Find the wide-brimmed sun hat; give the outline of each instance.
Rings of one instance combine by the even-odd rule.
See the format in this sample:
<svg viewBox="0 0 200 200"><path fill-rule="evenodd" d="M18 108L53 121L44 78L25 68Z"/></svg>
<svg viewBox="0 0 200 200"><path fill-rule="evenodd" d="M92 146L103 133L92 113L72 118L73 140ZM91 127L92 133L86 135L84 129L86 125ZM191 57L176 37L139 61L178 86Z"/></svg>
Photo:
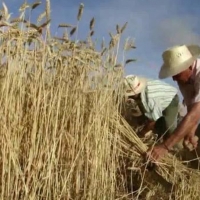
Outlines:
<svg viewBox="0 0 200 200"><path fill-rule="evenodd" d="M145 78L134 75L130 75L126 76L124 80L125 94L127 97L130 96L132 96L138 94L142 92L146 86L146 84L147 80Z"/></svg>
<svg viewBox="0 0 200 200"><path fill-rule="evenodd" d="M170 48L163 52L162 57L164 62L160 69L159 76L160 79L164 79L165 78L174 76L182 72L190 67L200 54L200 46L196 45L183 45L179 46L175 46L171 48Z"/></svg>

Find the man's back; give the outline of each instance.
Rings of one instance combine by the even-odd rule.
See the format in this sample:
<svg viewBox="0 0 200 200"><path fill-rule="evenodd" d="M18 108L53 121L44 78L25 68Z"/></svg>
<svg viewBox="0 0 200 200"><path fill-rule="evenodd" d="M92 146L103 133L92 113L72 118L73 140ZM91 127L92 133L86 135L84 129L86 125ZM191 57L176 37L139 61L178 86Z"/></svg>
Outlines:
<svg viewBox="0 0 200 200"><path fill-rule="evenodd" d="M176 88L162 81L158 80L153 80L149 79L147 82L146 88L145 89L141 94L141 99L144 107L147 113L146 115L150 118L156 120L160 117L162 116L162 111L170 104L172 100L178 92Z"/></svg>

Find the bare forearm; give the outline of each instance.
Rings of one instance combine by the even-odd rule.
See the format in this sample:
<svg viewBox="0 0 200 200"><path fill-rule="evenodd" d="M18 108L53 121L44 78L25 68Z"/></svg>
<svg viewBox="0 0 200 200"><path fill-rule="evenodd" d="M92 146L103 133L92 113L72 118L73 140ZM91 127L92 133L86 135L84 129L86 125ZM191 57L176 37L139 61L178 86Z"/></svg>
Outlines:
<svg viewBox="0 0 200 200"><path fill-rule="evenodd" d="M145 128L147 130L152 130L154 128L155 124L155 123L156 122L152 121L146 125Z"/></svg>
<svg viewBox="0 0 200 200"><path fill-rule="evenodd" d="M174 132L169 138L164 141L165 145L170 149L171 148L188 134L191 130L192 129L194 129L194 126L196 131L197 123L194 122L196 121L193 121L191 117L187 117L186 115L182 121L179 126L178 126Z"/></svg>
<svg viewBox="0 0 200 200"><path fill-rule="evenodd" d="M145 126L140 133L143 137L148 131L149 131L154 129L155 123L153 120L152 122L150 122L146 125Z"/></svg>
<svg viewBox="0 0 200 200"><path fill-rule="evenodd" d="M200 102L197 102L188 107L188 112L179 125L175 130L173 134L165 141L164 140L165 147L166 145L169 149L171 148L182 139L189 134L191 134L191 131L195 132L198 125L198 123L200 119Z"/></svg>

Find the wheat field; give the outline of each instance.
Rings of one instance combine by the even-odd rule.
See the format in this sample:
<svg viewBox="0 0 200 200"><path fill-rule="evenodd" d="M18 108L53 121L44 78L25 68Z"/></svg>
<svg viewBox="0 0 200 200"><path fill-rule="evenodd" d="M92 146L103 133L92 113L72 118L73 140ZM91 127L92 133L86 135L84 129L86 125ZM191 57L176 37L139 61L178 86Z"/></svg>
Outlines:
<svg viewBox="0 0 200 200"><path fill-rule="evenodd" d="M24 18L25 13L40 6L40 1L33 4L24 3L19 9L21 14L18 18L11 18L10 12L5 3L2 4L2 14L0 24L0 55L1 59L0 76L0 114L0 133L1 137L0 144L0 199L5 200L78 200L84 199L91 200L154 199L173 199L180 200L199 199L200 192L199 187L199 171L189 168L174 156L170 155L164 158L160 166L153 170L149 170L142 156L147 149L148 143L140 139L121 114L123 98L122 78L124 74L124 66L129 63L135 61L134 59L124 59L123 63L117 63L120 38L128 23L121 26L117 25L115 34L110 34L111 39L108 45L102 43L101 51L97 51L92 38L94 33L95 21L94 17L89 23L88 37L84 41L72 40L73 36L77 34L78 26L82 16L84 7L82 3L77 10L77 24L73 25L66 23L57 25L63 32L63 37L54 37L50 31L51 18L50 13L50 1L46 0L46 10L38 16L36 25ZM124 52L135 48L133 41L127 40L123 48Z"/></svg>

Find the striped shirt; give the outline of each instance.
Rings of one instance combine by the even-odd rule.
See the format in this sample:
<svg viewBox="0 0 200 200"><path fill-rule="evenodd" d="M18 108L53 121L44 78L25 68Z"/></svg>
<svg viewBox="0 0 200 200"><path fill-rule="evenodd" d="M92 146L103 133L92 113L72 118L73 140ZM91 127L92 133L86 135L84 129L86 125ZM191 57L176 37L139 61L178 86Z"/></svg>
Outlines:
<svg viewBox="0 0 200 200"><path fill-rule="evenodd" d="M174 87L162 81L158 80L148 80L147 83L145 90L144 89L142 93L141 91L141 101L145 110L145 116L155 121L161 117L162 115L163 117L162 111L166 109L173 99L178 92L178 90Z"/></svg>

